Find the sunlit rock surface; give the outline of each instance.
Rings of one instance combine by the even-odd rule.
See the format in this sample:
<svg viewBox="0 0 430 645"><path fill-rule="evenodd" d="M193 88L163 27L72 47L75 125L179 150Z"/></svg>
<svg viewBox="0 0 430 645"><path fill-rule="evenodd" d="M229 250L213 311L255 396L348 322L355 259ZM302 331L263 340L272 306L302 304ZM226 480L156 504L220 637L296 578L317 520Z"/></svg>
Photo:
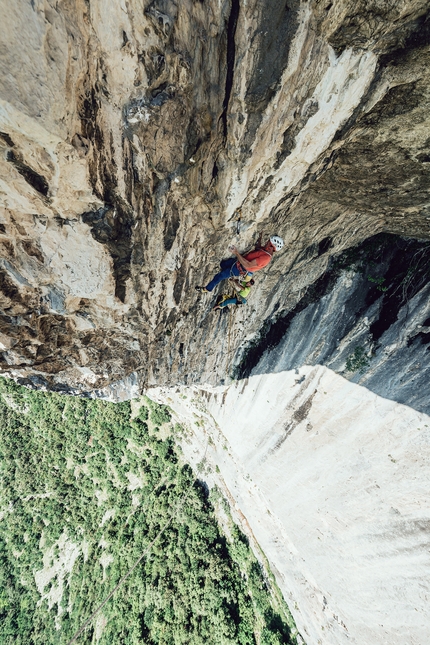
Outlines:
<svg viewBox="0 0 430 645"><path fill-rule="evenodd" d="M138 396L146 387L173 407L193 432L183 442L184 455L197 463L207 458L206 479L223 485L241 521L267 555L304 639L309 645L428 644L428 531L430 324L429 298L430 270L430 26L428 0L243 1L239 0L63 0L1 1L0 73L0 371L30 386L119 400ZM210 312L216 296L197 296L193 286L207 283L232 242L248 250L261 230L283 236L286 246L260 274L247 306L221 314Z"/></svg>
<svg viewBox="0 0 430 645"><path fill-rule="evenodd" d="M382 231L426 241L430 238L429 182L429 42L428 2L419 0L364 2L209 1L139 0L122 1L89 0L3 2L0 59L1 272L1 370L32 385L71 392L94 392L115 382L133 383L133 393L148 385L205 382L219 383L234 369L242 370L246 351L260 341L261 329L293 311L339 253ZM214 317L210 310L214 299L197 297L193 286L208 281L231 242L248 249L260 229L284 236L286 247L260 275L250 303L230 317Z"/></svg>
<svg viewBox="0 0 430 645"><path fill-rule="evenodd" d="M430 463L430 416L380 397L321 366L306 366L292 371L257 375L224 387L157 389L152 393L172 406L188 431L181 441L186 458L203 468L204 477L211 484L218 483L230 499L238 519L250 537L256 539L266 554L305 642L314 645L362 644L426 645L430 631L428 600L430 589L430 560L428 550Z"/></svg>
<svg viewBox="0 0 430 645"><path fill-rule="evenodd" d="M304 295L293 309L262 328L260 335L251 348L245 348L238 374L243 377L253 374L278 372L313 364L325 364L344 376L383 396L411 406L420 411L430 413L430 247L428 243L405 239L390 235L377 235L329 262L328 268Z"/></svg>

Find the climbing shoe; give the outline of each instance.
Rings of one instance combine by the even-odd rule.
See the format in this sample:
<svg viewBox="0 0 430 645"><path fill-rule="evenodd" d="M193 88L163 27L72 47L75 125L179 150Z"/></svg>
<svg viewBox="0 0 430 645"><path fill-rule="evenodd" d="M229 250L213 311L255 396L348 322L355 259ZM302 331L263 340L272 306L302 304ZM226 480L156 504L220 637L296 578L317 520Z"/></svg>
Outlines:
<svg viewBox="0 0 430 645"><path fill-rule="evenodd" d="M205 287L201 286L195 286L196 291L197 291L201 293L209 293L209 292Z"/></svg>

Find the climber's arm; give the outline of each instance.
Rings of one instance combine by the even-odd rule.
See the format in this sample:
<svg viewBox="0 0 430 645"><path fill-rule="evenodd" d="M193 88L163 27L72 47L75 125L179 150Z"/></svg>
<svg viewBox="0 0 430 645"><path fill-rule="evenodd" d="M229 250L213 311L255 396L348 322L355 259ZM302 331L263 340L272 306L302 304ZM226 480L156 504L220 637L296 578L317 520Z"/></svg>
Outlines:
<svg viewBox="0 0 430 645"><path fill-rule="evenodd" d="M235 246L231 246L230 249L232 253L236 256L242 266L247 270L251 270L259 265L256 259L250 261L243 257L239 252Z"/></svg>
<svg viewBox="0 0 430 645"><path fill-rule="evenodd" d="M243 288L243 287L239 281L240 280L234 279L230 279L230 281L234 290L238 292L240 292Z"/></svg>

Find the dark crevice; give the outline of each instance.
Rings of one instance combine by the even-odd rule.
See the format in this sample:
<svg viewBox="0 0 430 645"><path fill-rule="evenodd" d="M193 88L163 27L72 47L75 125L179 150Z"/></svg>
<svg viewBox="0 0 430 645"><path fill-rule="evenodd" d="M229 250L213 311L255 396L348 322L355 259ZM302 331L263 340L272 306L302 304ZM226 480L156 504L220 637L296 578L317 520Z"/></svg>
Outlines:
<svg viewBox="0 0 430 645"><path fill-rule="evenodd" d="M166 90L168 86L168 84L167 82L163 82L158 86L152 89L151 92L151 98L154 99L160 94Z"/></svg>
<svg viewBox="0 0 430 645"><path fill-rule="evenodd" d="M0 270L0 293L4 295L6 299L10 300L12 303L25 305L25 302L18 288L11 279L8 273L4 270Z"/></svg>
<svg viewBox="0 0 430 645"><path fill-rule="evenodd" d="M138 59L145 67L148 80L148 85L151 87L156 80L162 74L166 67L166 63L164 54L162 50L154 47L147 51L143 51L138 55Z"/></svg>
<svg viewBox="0 0 430 645"><path fill-rule="evenodd" d="M82 221L91 226L91 233L95 240L106 245L113 260L114 267L115 289L115 295L124 303L126 292L126 282L130 275L131 249L131 244L133 217L127 204L116 198L114 205L109 204L95 211L86 212L82 214Z"/></svg>
<svg viewBox="0 0 430 645"><path fill-rule="evenodd" d="M286 158L292 153L296 145L296 140L299 133L306 125L309 119L317 113L319 108L318 102L313 100L308 100L304 106L303 114L300 115L291 126L284 131L281 147L277 154L277 159L273 168L278 169Z"/></svg>
<svg viewBox="0 0 430 645"><path fill-rule="evenodd" d="M184 268L181 268L178 272L177 278L176 278L173 290L173 295L176 305L179 305L187 276Z"/></svg>
<svg viewBox="0 0 430 645"><path fill-rule="evenodd" d="M46 179L26 164L16 155L14 151L9 150L7 154L7 161L11 162L17 170L29 185L44 196L47 196L49 189L49 185Z"/></svg>
<svg viewBox="0 0 430 645"><path fill-rule="evenodd" d="M393 29L384 35L380 34L377 43L377 50L386 52L380 57L383 64L390 62L404 55L405 51L409 51L427 44L429 39L428 14L407 22L397 20L398 27L392 22ZM363 14L360 10L347 16L329 38L329 42L333 47L338 58L346 48L358 48L367 49L369 42L369 34L361 25L361 23L368 24L381 18L389 19L387 14L376 12L370 8ZM365 20L361 21L364 16Z"/></svg>
<svg viewBox="0 0 430 645"><path fill-rule="evenodd" d="M105 189L104 193L107 202L110 206L107 212L114 215L111 232L107 241L105 242L112 257L114 265L115 291L115 296L119 298L122 302L125 302L126 290L126 283L131 274L130 268L132 251L131 243L132 233L132 228L134 221L132 208L120 196Z"/></svg>
<svg viewBox="0 0 430 645"><path fill-rule="evenodd" d="M300 130L300 128L295 128L291 126L285 130L283 134L283 139L280 150L277 153L277 157L276 161L274 165L274 169L277 170L281 166L283 162L292 152L295 147L296 143L296 137Z"/></svg>
<svg viewBox="0 0 430 645"><path fill-rule="evenodd" d="M210 128L205 129L199 120L198 113L194 111L191 115L187 128L185 138L185 147L184 154L186 159L189 159L195 156L201 145L210 138Z"/></svg>
<svg viewBox="0 0 430 645"><path fill-rule="evenodd" d="M311 261L314 257L319 257L328 252L332 245L332 239L329 237L327 237L322 239L319 243L314 243L310 245L300 252L296 259L293 266L296 267L303 262L307 262Z"/></svg>
<svg viewBox="0 0 430 645"><path fill-rule="evenodd" d="M96 150L102 150L104 142L103 134L97 122L97 119L100 107L100 103L94 88L86 91L85 96L83 97L79 113L82 126L82 135L94 144ZM98 178L94 176L94 169L90 168L90 175L92 183L95 184Z"/></svg>
<svg viewBox="0 0 430 645"><path fill-rule="evenodd" d="M266 107L277 91L287 62L291 45L299 23L298 17L300 3L296 0L267 0L255 9L259 12L259 28L252 34L250 45L259 53L246 94L245 100L249 112L264 113Z"/></svg>
<svg viewBox="0 0 430 645"><path fill-rule="evenodd" d="M403 58L412 50L424 47L430 44L430 10L428 12L399 29L402 32L398 40L399 47L380 57L379 62L383 67L389 64L397 64L399 60ZM404 35L409 32L406 37Z"/></svg>
<svg viewBox="0 0 430 645"><path fill-rule="evenodd" d="M419 342L426 345L430 344L430 332L420 332L415 336L411 337L408 341L407 345L408 345L409 348L412 344ZM430 350L430 346L428 349Z"/></svg>
<svg viewBox="0 0 430 645"><path fill-rule="evenodd" d="M25 240L20 243L26 253L30 256L35 258L42 264L44 264L44 257L42 253L38 247L36 243L29 240Z"/></svg>
<svg viewBox="0 0 430 645"><path fill-rule="evenodd" d="M379 285L375 283L373 290L379 291L379 296L383 293L383 301L378 319L370 326L369 331L374 341L378 341L397 319L401 308L411 300L430 279L430 243L400 240L395 252L390 259L389 267Z"/></svg>
<svg viewBox="0 0 430 645"><path fill-rule="evenodd" d="M102 208L82 214L82 221L91 226L91 233L98 242L106 245L113 260L113 264L115 284L115 296L124 302L126 294L126 283L131 274L130 270L132 251L132 245L131 240L134 221L133 210L129 203L118 194L117 168L114 159L114 154L112 132L110 136L110 147L101 127L98 122L100 103L97 92L93 87L86 90L81 102L80 113L82 124L82 135L93 144L93 157L89 162L90 181L94 192L106 205ZM123 142L124 171L127 173L126 184L132 190L134 177L133 170L125 143ZM131 194L126 196L130 200Z"/></svg>
<svg viewBox="0 0 430 645"><path fill-rule="evenodd" d="M0 132L0 138L3 139L6 144L11 147L15 147L13 146L15 145L9 134L4 132Z"/></svg>
<svg viewBox="0 0 430 645"><path fill-rule="evenodd" d="M321 240L318 246L318 257L326 253L331 248L332 244L332 240L330 237L326 237Z"/></svg>
<svg viewBox="0 0 430 645"><path fill-rule="evenodd" d="M166 224L164 234L164 247L167 252L170 251L174 243L180 224L180 217L179 212L175 205L176 204L172 204L171 212L169 214Z"/></svg>
<svg viewBox="0 0 430 645"><path fill-rule="evenodd" d="M375 105L371 110L359 119L360 124L366 126L371 126L379 124L385 119L389 119L395 116L405 114L413 110L421 104L423 100L423 92L416 89L417 82L413 82L407 83L390 88L387 92Z"/></svg>
<svg viewBox="0 0 430 645"><path fill-rule="evenodd" d="M235 35L239 13L240 5L239 0L232 0L230 14L227 26L227 55L226 59L227 65L225 93L223 104L223 110L221 115L221 119L223 124L223 132L225 138L227 135L227 112L233 84L235 59L236 48L235 41Z"/></svg>

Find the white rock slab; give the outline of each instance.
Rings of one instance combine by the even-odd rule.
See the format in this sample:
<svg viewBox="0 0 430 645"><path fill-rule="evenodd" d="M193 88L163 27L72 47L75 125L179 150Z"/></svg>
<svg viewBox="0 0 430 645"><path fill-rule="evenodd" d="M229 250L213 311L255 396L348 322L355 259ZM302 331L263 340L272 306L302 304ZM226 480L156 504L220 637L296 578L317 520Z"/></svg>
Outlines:
<svg viewBox="0 0 430 645"><path fill-rule="evenodd" d="M430 630L430 568L429 539L430 515L430 417L404 406L380 397L321 366L287 372L256 376L226 387L203 390L158 390L159 396L171 404L195 434L183 443L184 455L197 464L205 449L208 462L218 465L222 481L231 496L238 515L253 534L266 554L303 637L309 645L365 644L428 645ZM205 478L214 484L218 476L212 471ZM204 421L196 425L197 415Z"/></svg>

